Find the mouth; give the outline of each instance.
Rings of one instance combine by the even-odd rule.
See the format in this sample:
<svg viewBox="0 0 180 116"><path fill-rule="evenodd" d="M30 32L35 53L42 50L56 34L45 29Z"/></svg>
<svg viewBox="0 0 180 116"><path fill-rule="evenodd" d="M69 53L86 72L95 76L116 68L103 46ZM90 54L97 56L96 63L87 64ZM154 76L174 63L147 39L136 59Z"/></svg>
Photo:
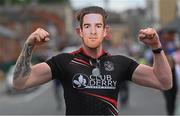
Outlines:
<svg viewBox="0 0 180 116"><path fill-rule="evenodd" d="M94 37L89 38L92 40L96 40L98 38Z"/></svg>

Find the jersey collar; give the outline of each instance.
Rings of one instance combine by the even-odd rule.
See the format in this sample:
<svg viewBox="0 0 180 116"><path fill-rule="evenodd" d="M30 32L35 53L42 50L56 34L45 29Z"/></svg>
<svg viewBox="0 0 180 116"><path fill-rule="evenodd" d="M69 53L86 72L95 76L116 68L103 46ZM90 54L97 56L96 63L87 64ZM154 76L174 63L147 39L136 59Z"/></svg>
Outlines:
<svg viewBox="0 0 180 116"><path fill-rule="evenodd" d="M82 55L91 59L95 59L96 58L94 58L89 55L88 54L82 47L79 49L79 53ZM108 54L103 48L102 54L97 58L96 59L98 59L104 56L108 55Z"/></svg>

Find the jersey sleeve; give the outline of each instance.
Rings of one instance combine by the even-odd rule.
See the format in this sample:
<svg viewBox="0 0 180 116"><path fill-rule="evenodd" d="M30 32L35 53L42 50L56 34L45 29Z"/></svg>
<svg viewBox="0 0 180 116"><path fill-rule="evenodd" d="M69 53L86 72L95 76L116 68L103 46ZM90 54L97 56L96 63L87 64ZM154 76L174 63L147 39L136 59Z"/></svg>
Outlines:
<svg viewBox="0 0 180 116"><path fill-rule="evenodd" d="M63 62L64 58L63 60L63 55L59 55L55 56L47 60L46 62L49 66L51 70L52 74L52 79L58 79L62 78L64 74L62 73L64 72L63 69Z"/></svg>
<svg viewBox="0 0 180 116"><path fill-rule="evenodd" d="M127 80L131 80L130 81L132 80L132 76L134 71L137 67L139 65L135 60L131 59L130 59L128 68L126 69L130 72L128 74L130 75L127 76Z"/></svg>
<svg viewBox="0 0 180 116"><path fill-rule="evenodd" d="M132 80L132 76L134 71L137 67L139 64L140 63L137 63L134 59L127 57L124 56L123 60L124 72L124 80L128 80L131 81Z"/></svg>

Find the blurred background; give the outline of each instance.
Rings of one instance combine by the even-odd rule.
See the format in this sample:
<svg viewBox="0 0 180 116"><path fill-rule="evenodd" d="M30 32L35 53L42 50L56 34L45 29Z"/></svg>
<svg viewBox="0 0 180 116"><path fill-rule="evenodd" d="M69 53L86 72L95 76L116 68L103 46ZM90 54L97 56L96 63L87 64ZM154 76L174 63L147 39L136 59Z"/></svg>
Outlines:
<svg viewBox="0 0 180 116"><path fill-rule="evenodd" d="M123 54L134 58L140 63L152 65L152 54L149 48L138 42L137 36L140 29L150 27L157 29L159 35L165 51L167 55L172 61L172 69L174 70L175 84L175 88L170 95L172 95L171 102L167 102L166 95L164 92L144 87L141 87L130 82L125 83L120 91L119 104L119 114L142 115L166 115L170 112L173 112L173 114L180 115L179 85L180 79L180 41L179 37L180 33L180 0L0 0L0 114L6 115L17 114L47 115L64 114L65 112L65 107L63 97L63 91L59 82L50 82L44 85L26 90L22 92L16 92L10 88L13 67L26 39L36 28L41 27L48 31L52 40L46 44L35 49L32 60L34 64L44 61L56 54L63 52L70 52L75 50L81 46L81 40L74 30L78 24L75 18L75 12L81 8L88 6L95 5L103 7L108 13L108 17L107 24L111 27L108 35L104 42L105 49L113 54ZM174 111L168 111L170 109L174 109ZM174 107L170 105L175 104Z"/></svg>

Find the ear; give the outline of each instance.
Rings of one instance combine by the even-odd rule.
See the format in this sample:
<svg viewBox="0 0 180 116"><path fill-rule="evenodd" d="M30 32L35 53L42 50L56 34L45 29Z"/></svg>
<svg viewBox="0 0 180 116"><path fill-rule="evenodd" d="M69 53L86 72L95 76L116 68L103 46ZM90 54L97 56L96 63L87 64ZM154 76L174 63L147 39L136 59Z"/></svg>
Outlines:
<svg viewBox="0 0 180 116"><path fill-rule="evenodd" d="M81 38L82 36L82 32L80 27L76 27L76 32Z"/></svg>
<svg viewBox="0 0 180 116"><path fill-rule="evenodd" d="M108 35L109 31L109 26L105 26L104 31L104 35L102 36L106 37Z"/></svg>
<svg viewBox="0 0 180 116"><path fill-rule="evenodd" d="M110 39L112 38L109 32L109 28L111 27L107 26L105 28L104 34L104 38L108 40L112 40Z"/></svg>

